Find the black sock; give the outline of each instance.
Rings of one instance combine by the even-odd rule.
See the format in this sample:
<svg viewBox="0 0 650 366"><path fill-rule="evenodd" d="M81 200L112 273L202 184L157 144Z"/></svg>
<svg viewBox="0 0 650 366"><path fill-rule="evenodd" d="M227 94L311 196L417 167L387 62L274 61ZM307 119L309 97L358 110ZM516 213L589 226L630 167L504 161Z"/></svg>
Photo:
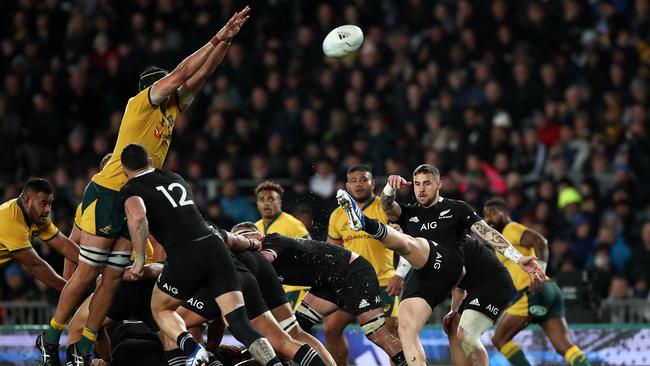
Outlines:
<svg viewBox="0 0 650 366"><path fill-rule="evenodd" d="M365 222L365 226L363 230L378 240L382 240L387 235L387 231L386 226L382 223L378 221L365 216L364 220Z"/></svg>
<svg viewBox="0 0 650 366"><path fill-rule="evenodd" d="M193 338L188 332L184 332L179 335L177 339L177 343L180 349L188 356L192 354L198 345L196 341Z"/></svg>
<svg viewBox="0 0 650 366"><path fill-rule="evenodd" d="M293 360L296 363L301 366L325 366L325 364L316 351L307 344L305 344L295 353Z"/></svg>
<svg viewBox="0 0 650 366"><path fill-rule="evenodd" d="M398 352L398 353L391 357L392 362L397 366L406 366L407 364L403 351Z"/></svg>
<svg viewBox="0 0 650 366"><path fill-rule="evenodd" d="M165 356L167 360L169 366L185 366L186 361L186 357L182 350L178 348L169 351L165 351Z"/></svg>
<svg viewBox="0 0 650 366"><path fill-rule="evenodd" d="M276 356L267 363L266 366L283 366L283 365L279 358Z"/></svg>

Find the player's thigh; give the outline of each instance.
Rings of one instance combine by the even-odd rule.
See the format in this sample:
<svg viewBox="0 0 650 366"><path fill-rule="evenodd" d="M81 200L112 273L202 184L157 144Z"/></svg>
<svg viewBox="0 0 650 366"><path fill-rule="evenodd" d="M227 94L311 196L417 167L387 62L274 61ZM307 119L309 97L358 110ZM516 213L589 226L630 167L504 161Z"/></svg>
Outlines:
<svg viewBox="0 0 650 366"><path fill-rule="evenodd" d="M333 289L329 289L314 287L307 292L301 303L305 304L322 316L327 317L336 313L339 308L338 300L335 292ZM345 327L347 323L342 326Z"/></svg>
<svg viewBox="0 0 650 366"><path fill-rule="evenodd" d="M163 291L159 288L157 284L153 289L152 293L151 302L151 309L154 316L156 316L160 311L173 310L177 309L183 302L183 300L174 297Z"/></svg>
<svg viewBox="0 0 650 366"><path fill-rule="evenodd" d="M408 254L403 256L415 269L419 269L423 267L427 262L429 257L430 251L430 245L426 239L422 238L410 238L407 242L407 248Z"/></svg>
<svg viewBox="0 0 650 366"><path fill-rule="evenodd" d="M527 316L514 315L507 311L498 319L496 328L492 338L492 341L495 347L500 348L513 338L517 334L528 325L529 320Z"/></svg>
<svg viewBox="0 0 650 366"><path fill-rule="evenodd" d="M541 324L541 326L554 348L559 354L564 355L568 349L572 347L573 345L565 318L550 318Z"/></svg>
<svg viewBox="0 0 650 366"><path fill-rule="evenodd" d="M211 320L183 306L181 306L176 309L176 311L185 323L187 328L195 327L204 323Z"/></svg>
<svg viewBox="0 0 650 366"><path fill-rule="evenodd" d="M118 192L106 188L91 181L87 186L82 197L81 210L81 216L77 223L84 233L97 237L113 239L123 230L125 222L123 212L123 210L119 207L117 197ZM84 237L82 234L81 242L84 246Z"/></svg>

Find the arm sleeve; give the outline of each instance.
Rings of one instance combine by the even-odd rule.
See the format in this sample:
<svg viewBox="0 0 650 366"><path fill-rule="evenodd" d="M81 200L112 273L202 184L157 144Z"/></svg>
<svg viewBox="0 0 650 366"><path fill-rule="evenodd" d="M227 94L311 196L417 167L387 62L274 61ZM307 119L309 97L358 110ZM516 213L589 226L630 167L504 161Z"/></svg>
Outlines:
<svg viewBox="0 0 650 366"><path fill-rule="evenodd" d="M40 231L39 230L38 238L44 241L47 241L54 238L58 233L59 229L48 219L46 223Z"/></svg>
<svg viewBox="0 0 650 366"><path fill-rule="evenodd" d="M472 225L477 222L483 220L466 202L458 201L460 219L464 223L465 227L469 230Z"/></svg>
<svg viewBox="0 0 650 366"><path fill-rule="evenodd" d="M13 253L23 251L32 248L30 240L30 234L28 228L23 224L12 221L4 223L0 226L2 230L0 233L0 245L4 246L9 251Z"/></svg>
<svg viewBox="0 0 650 366"><path fill-rule="evenodd" d="M341 210L338 208L334 210L330 216L329 220L328 229L328 236L333 239L336 240L341 240L342 236L337 227L336 223L338 215L338 212Z"/></svg>

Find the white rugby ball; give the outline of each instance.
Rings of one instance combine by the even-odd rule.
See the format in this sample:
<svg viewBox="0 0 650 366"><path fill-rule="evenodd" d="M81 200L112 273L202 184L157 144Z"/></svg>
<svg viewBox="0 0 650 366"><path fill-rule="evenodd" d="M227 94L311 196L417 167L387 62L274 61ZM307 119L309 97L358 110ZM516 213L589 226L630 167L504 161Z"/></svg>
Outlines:
<svg viewBox="0 0 650 366"><path fill-rule="evenodd" d="M329 33L325 38L322 45L323 51L328 57L334 57L336 58L345 56L355 52L360 48L364 38L363 31L358 26L352 25L344 25L336 28L329 32Z"/></svg>

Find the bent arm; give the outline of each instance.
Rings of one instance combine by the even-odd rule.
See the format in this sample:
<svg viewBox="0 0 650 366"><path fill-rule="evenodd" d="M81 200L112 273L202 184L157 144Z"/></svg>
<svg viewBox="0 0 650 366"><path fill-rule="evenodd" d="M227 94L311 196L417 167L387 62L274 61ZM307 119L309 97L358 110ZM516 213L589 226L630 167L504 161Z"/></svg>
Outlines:
<svg viewBox="0 0 650 366"><path fill-rule="evenodd" d="M55 236L45 242L58 252L64 256L66 260L76 264L78 263L79 251L79 246L73 241L59 232Z"/></svg>
<svg viewBox="0 0 650 366"><path fill-rule="evenodd" d="M506 240L504 236L496 230L490 226L483 220L479 220L470 227L471 231L477 235L497 251L509 259L517 263L524 256Z"/></svg>
<svg viewBox="0 0 650 366"><path fill-rule="evenodd" d="M13 254L13 257L22 265L35 277L50 287L60 291L65 285L66 281L54 271L52 267L39 256L33 248Z"/></svg>
<svg viewBox="0 0 650 366"><path fill-rule="evenodd" d="M464 290L457 287L454 287L451 292L452 296L451 305L451 311L457 312L460 310L460 306L462 302L466 296L467 292Z"/></svg>
<svg viewBox="0 0 650 366"><path fill-rule="evenodd" d="M549 256L548 251L548 243L547 239L543 237L540 233L534 230L530 229L526 229L522 235L520 240L520 244L524 246L533 248L536 256L538 258L538 262L545 272Z"/></svg>
<svg viewBox="0 0 650 366"><path fill-rule="evenodd" d="M127 223L135 256L135 264L144 264L146 257L145 248L149 232L148 231L148 223L146 215L146 209L143 199L137 196L130 196L125 202L124 206L127 219Z"/></svg>
<svg viewBox="0 0 650 366"><path fill-rule="evenodd" d="M388 216L389 221L394 222L398 220L401 215L401 207L395 201L395 195L388 195L383 191L380 198L380 203L382 208Z"/></svg>

